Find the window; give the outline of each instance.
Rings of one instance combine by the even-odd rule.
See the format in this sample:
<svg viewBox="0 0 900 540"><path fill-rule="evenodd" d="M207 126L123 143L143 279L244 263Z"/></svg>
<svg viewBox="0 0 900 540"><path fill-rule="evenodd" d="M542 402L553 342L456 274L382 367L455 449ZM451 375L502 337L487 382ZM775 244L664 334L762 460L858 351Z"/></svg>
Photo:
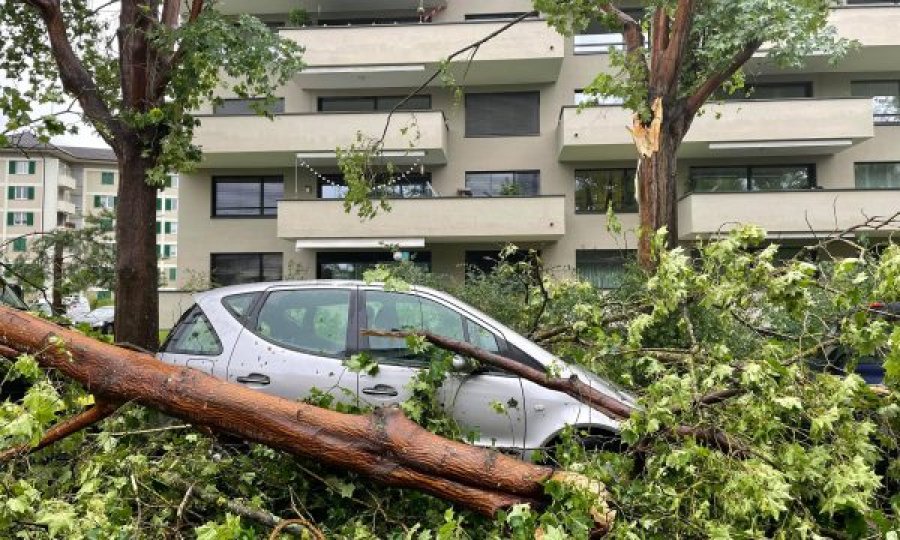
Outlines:
<svg viewBox="0 0 900 540"><path fill-rule="evenodd" d="M503 13L489 13L467 14L464 17L466 21L507 21L516 19L526 14L525 12L505 12ZM525 19L530 19L537 18L537 14L532 13Z"/></svg>
<svg viewBox="0 0 900 540"><path fill-rule="evenodd" d="M177 246L169 244L157 245L157 251L158 257L165 259L171 258L177 256Z"/></svg>
<svg viewBox="0 0 900 540"><path fill-rule="evenodd" d="M9 212L7 215L7 226L34 226L34 212Z"/></svg>
<svg viewBox="0 0 900 540"><path fill-rule="evenodd" d="M421 174L411 173L389 179L387 177L377 178L376 182L384 184L373 189L373 197L382 195L389 198L413 198L430 197L434 194L431 185L431 177L430 173ZM342 174L326 174L319 177L318 182L317 194L319 199L343 199L348 190ZM389 184L384 183L391 180Z"/></svg>
<svg viewBox="0 0 900 540"><path fill-rule="evenodd" d="M273 114L285 113L285 105L284 98L276 98L273 102L267 103L265 98L250 98L248 99L225 99L219 104L214 104L213 114L225 116L232 115L254 115L262 113Z"/></svg>
<svg viewBox="0 0 900 540"><path fill-rule="evenodd" d="M8 173L18 175L35 174L36 170L36 161L10 160L8 163Z"/></svg>
<svg viewBox="0 0 900 540"><path fill-rule="evenodd" d="M162 223L158 221L157 220L155 226L156 234L159 235L162 233Z"/></svg>
<svg viewBox="0 0 900 540"><path fill-rule="evenodd" d="M517 92L515 93L467 93L465 99L465 109L466 137L517 136L540 135L540 92Z"/></svg>
<svg viewBox="0 0 900 540"><path fill-rule="evenodd" d="M875 124L900 124L900 81L851 81L851 95L858 97L871 97L873 101L873 115Z"/></svg>
<svg viewBox="0 0 900 540"><path fill-rule="evenodd" d="M169 268L168 271L168 280L171 284L171 282L175 282L177 279L177 268Z"/></svg>
<svg viewBox="0 0 900 540"><path fill-rule="evenodd" d="M178 230L178 223L174 222L166 221L164 224L164 229L165 234L177 234Z"/></svg>
<svg viewBox="0 0 900 540"><path fill-rule="evenodd" d="M168 188L178 189L179 185L180 177L176 174L169 174L165 182L165 187Z"/></svg>
<svg viewBox="0 0 900 540"><path fill-rule="evenodd" d="M12 248L14 252L25 252L27 249L27 239L19 237L15 239L12 244Z"/></svg>
<svg viewBox="0 0 900 540"><path fill-rule="evenodd" d="M26 186L10 186L8 189L8 200L35 200L35 188Z"/></svg>
<svg viewBox="0 0 900 540"><path fill-rule="evenodd" d="M381 111L386 112L391 111L401 103L406 96L364 96L360 97L318 97L318 111L323 112L370 112ZM409 98L406 102L399 106L397 110L430 110L432 106L430 95L416 95Z"/></svg>
<svg viewBox="0 0 900 540"><path fill-rule="evenodd" d="M115 176L113 172L101 172L101 185L115 185Z"/></svg>
<svg viewBox="0 0 900 540"><path fill-rule="evenodd" d="M283 176L241 176L239 177L213 177L213 217L271 217L277 215L277 201L283 198L284 190Z"/></svg>
<svg viewBox="0 0 900 540"><path fill-rule="evenodd" d="M178 211L178 199L166 198L164 207L166 212L173 211Z"/></svg>
<svg viewBox="0 0 900 540"><path fill-rule="evenodd" d="M364 278L365 271L375 268L379 264L396 264L393 253L385 251L378 251L374 252L317 252L317 279L347 279L360 280ZM401 252L402 260L408 261L421 268L424 272L429 272L431 267L431 252Z"/></svg>
<svg viewBox="0 0 900 540"><path fill-rule="evenodd" d="M466 172L466 188L476 197L517 196L538 196L540 191L540 171L499 171L495 172Z"/></svg>
<svg viewBox="0 0 900 540"><path fill-rule="evenodd" d="M815 188L815 165L790 165L788 166L747 166L725 167L692 167L690 171L691 186L694 192L772 191L799 190Z"/></svg>
<svg viewBox="0 0 900 540"><path fill-rule="evenodd" d="M435 334L459 340L465 340L464 320L460 314L431 300L408 294L380 291L365 291L366 328L374 330L389 331L428 331ZM363 336L364 341L363 348L369 350L375 356L382 359L391 359L407 364L422 365L422 359L412 355L409 350L405 339L373 336Z"/></svg>
<svg viewBox="0 0 900 540"><path fill-rule="evenodd" d="M94 195L94 208L111 209L115 209L117 200L117 196L107 195Z"/></svg>
<svg viewBox="0 0 900 540"><path fill-rule="evenodd" d="M210 322L199 307L195 305L185 314L172 331L165 346L166 353L206 356L216 356L222 353L222 345Z"/></svg>
<svg viewBox="0 0 900 540"><path fill-rule="evenodd" d="M623 98L616 96L601 95L588 93L584 90L579 89L575 91L574 98L574 105L581 105L597 106L610 105L622 105L624 102Z"/></svg>
<svg viewBox="0 0 900 540"><path fill-rule="evenodd" d="M882 162L878 163L858 163L854 164L855 174L855 185L857 189L900 189L900 162Z"/></svg>
<svg viewBox="0 0 900 540"><path fill-rule="evenodd" d="M279 253L231 253L229 254L211 254L211 269L210 274L212 283L218 286L222 286L267 281L278 281L282 279L282 263L283 255Z"/></svg>
<svg viewBox="0 0 900 540"><path fill-rule="evenodd" d="M251 307L258 296L259 293L253 292L234 295L226 297L222 300L224 306L234 315L238 318L242 318L247 315Z"/></svg>
<svg viewBox="0 0 900 540"><path fill-rule="evenodd" d="M602 289L612 289L620 287L624 278L626 261L630 258L620 251L614 250L576 250L576 269L579 279L585 280Z"/></svg>
<svg viewBox="0 0 900 540"><path fill-rule="evenodd" d="M770 100L798 98L809 98L813 96L813 88L811 82L790 82L786 83L759 83L749 84L744 88L738 90L733 94L718 93L717 99L733 100L748 99Z"/></svg>
<svg viewBox="0 0 900 540"><path fill-rule="evenodd" d="M614 212L629 213L638 212L638 207L635 192L635 180L636 170L632 168L616 169L576 170L575 175L576 190L575 197L576 213L605 213L611 205Z"/></svg>
<svg viewBox="0 0 900 540"><path fill-rule="evenodd" d="M269 294L259 312L255 328L256 333L281 346L321 354L336 356L341 355L346 350L349 322L350 291L342 289L336 290L307 290L277 291Z"/></svg>
<svg viewBox="0 0 900 540"><path fill-rule="evenodd" d="M485 328L472 321L467 319L466 321L467 341L475 346L490 352L499 353L500 349L496 336Z"/></svg>
<svg viewBox="0 0 900 540"><path fill-rule="evenodd" d="M625 45L621 27L615 26L609 26L598 19L589 22L586 27L574 36L574 54L591 54L606 53L612 50L623 50ZM639 21L644 17L644 10L640 8L623 8L624 12Z"/></svg>

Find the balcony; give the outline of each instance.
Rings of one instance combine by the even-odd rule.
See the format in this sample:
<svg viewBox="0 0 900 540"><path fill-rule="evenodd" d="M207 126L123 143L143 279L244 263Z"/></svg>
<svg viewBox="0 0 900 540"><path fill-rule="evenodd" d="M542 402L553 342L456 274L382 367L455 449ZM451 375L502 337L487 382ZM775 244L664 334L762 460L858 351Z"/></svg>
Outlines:
<svg viewBox="0 0 900 540"><path fill-rule="evenodd" d="M57 200L57 212L72 215L76 214L77 212L76 206L73 202L61 199Z"/></svg>
<svg viewBox="0 0 900 540"><path fill-rule="evenodd" d="M342 200L286 200L278 203L277 237L298 241L298 247L340 247L353 248L374 247L380 244L395 244L419 247L427 243L497 241L534 241L558 239L565 234L565 217L564 196L478 198L462 197L400 199L389 200L391 211L380 213L371 220L362 219L352 212L345 213Z"/></svg>
<svg viewBox="0 0 900 540"><path fill-rule="evenodd" d="M73 190L77 189L77 184L75 179L69 176L65 175L60 175L58 178L58 187L65 189Z"/></svg>
<svg viewBox="0 0 900 540"><path fill-rule="evenodd" d="M387 122L387 113L335 113L281 114L272 119L256 116L199 116L201 124L196 130L194 140L203 150L203 167L293 167L299 154L310 165L336 164L336 148L348 148L356 142L359 133L368 138L380 138ZM394 113L384 141L384 155L396 164L419 162L429 165L445 164L447 160L447 128L442 111L407 112Z"/></svg>
<svg viewBox="0 0 900 540"><path fill-rule="evenodd" d="M749 100L709 104L702 115L695 119L680 149L679 156L691 158L833 154L874 136L872 101L868 98ZM635 159L637 155L628 127L632 124L631 113L620 106L598 106L579 110L574 107L563 107L558 128L559 161L570 162L622 159Z"/></svg>
<svg viewBox="0 0 900 540"><path fill-rule="evenodd" d="M454 52L479 40L502 27L506 22L466 22L462 23L439 23L292 28L280 30L281 35L305 47L303 59L307 66L297 77L304 88L363 88L416 87L439 67L440 62ZM463 85L519 84L555 82L559 74L565 50L563 37L541 20L527 20L519 23L482 45L469 63L470 55L464 54L452 62L451 71L456 81ZM439 85L443 82L439 78L433 83Z"/></svg>
<svg viewBox="0 0 900 540"><path fill-rule="evenodd" d="M836 29L838 37L854 40L860 44L859 48L849 53L835 65L831 65L827 57L823 55L812 56L806 60L801 71L805 73L814 72L864 72L897 71L897 59L900 55L900 33L896 32L900 25L900 4L888 5L886 3L879 5L861 5L843 6L833 9L829 21ZM749 71L760 74L783 73L793 71L780 68L766 57L766 50L761 50L748 64Z"/></svg>
<svg viewBox="0 0 900 540"><path fill-rule="evenodd" d="M891 216L900 209L900 190L806 190L798 191L724 193L692 193L682 199L678 205L679 237L683 240L696 239L727 231L742 223L756 224L765 228L771 237L794 238L807 238L824 233L839 231L866 221L866 216Z"/></svg>

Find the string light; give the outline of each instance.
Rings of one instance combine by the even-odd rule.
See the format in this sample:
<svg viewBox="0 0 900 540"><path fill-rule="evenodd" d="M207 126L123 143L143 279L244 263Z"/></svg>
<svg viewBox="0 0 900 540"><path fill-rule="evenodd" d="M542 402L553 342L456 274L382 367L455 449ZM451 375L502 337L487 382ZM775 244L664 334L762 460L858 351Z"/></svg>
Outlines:
<svg viewBox="0 0 900 540"><path fill-rule="evenodd" d="M402 180L410 180L410 175L418 171L418 175L424 175L425 171L424 163L421 160L421 158L416 158L412 165L403 172L396 173L390 177L390 181L388 185L397 183ZM317 180L333 187L341 187L341 184L336 183L333 178L322 174L305 160L299 160L299 166L310 172ZM428 187L434 192L430 182L428 182Z"/></svg>

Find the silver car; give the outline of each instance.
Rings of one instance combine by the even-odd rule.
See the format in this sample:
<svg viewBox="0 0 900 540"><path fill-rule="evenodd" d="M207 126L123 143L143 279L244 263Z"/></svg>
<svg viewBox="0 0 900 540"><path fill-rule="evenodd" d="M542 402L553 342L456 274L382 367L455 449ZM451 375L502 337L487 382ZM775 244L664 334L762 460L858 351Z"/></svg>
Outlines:
<svg viewBox="0 0 900 540"><path fill-rule="evenodd" d="M377 406L395 405L411 397L410 381L428 360L411 352L404 339L365 336L363 330L424 330L470 343L565 378L574 374L614 398L633 405L633 399L606 381L578 367L567 364L520 335L477 310L444 293L418 286L403 292L384 290L383 286L355 281L266 282L226 287L195 295L196 302L173 328L159 356L164 362L190 367L247 387L293 400L307 399L317 389L344 403ZM438 393L442 404L463 429L476 435L475 443L525 453L552 445L566 425L581 427L596 441L614 440L618 422L568 396L494 368L471 370L470 363L458 358L453 361L457 369L447 379ZM373 373L357 372L345 368L348 357L366 351L379 366Z"/></svg>

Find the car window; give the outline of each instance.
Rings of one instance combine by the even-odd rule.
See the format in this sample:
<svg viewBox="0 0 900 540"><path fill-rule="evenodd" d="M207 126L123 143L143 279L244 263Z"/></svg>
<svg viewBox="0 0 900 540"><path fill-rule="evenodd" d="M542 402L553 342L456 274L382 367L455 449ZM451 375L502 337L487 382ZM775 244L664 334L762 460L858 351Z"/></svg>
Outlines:
<svg viewBox="0 0 900 540"><path fill-rule="evenodd" d="M382 331L424 331L459 340L464 340L463 317L453 310L428 299L408 294L378 291L368 291L365 296L367 328ZM400 361L404 363L420 365L423 360L410 353L405 339L373 336L368 336L368 349L376 358Z"/></svg>
<svg viewBox="0 0 900 540"><path fill-rule="evenodd" d="M249 310L259 293L255 292L247 293L233 295L223 298L222 303L230 312L238 318L242 318L247 315Z"/></svg>
<svg viewBox="0 0 900 540"><path fill-rule="evenodd" d="M350 297L350 291L344 289L312 290L277 291L269 294L259 312L255 327L256 333L277 344L290 348L326 355L339 355L346 351Z"/></svg>
<svg viewBox="0 0 900 540"><path fill-rule="evenodd" d="M165 353L188 354L206 356L215 356L222 353L222 347L220 341L211 324L200 308L195 305L185 314L173 330L165 348Z"/></svg>
<svg viewBox="0 0 900 540"><path fill-rule="evenodd" d="M468 337L468 342L482 349L495 353L500 353L500 348L496 336L488 330L476 323L467 319L466 321Z"/></svg>

